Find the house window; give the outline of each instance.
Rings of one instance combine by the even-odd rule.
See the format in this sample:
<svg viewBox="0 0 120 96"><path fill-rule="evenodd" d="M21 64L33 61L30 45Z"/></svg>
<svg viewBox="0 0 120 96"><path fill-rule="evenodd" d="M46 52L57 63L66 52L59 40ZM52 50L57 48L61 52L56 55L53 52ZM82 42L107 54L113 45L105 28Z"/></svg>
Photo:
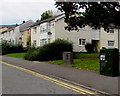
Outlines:
<svg viewBox="0 0 120 96"><path fill-rule="evenodd" d="M54 28L54 23L51 23L52 28Z"/></svg>
<svg viewBox="0 0 120 96"><path fill-rule="evenodd" d="M97 30L97 27L93 26L95 27L92 27L93 30Z"/></svg>
<svg viewBox="0 0 120 96"><path fill-rule="evenodd" d="M113 28L109 28L105 31L107 31L107 33L114 33L114 29Z"/></svg>
<svg viewBox="0 0 120 96"><path fill-rule="evenodd" d="M48 39L48 43L50 43L50 41L52 40Z"/></svg>
<svg viewBox="0 0 120 96"><path fill-rule="evenodd" d="M85 45L86 40L84 39L79 39L79 45Z"/></svg>
<svg viewBox="0 0 120 96"><path fill-rule="evenodd" d="M24 32L22 32L22 37L24 34Z"/></svg>
<svg viewBox="0 0 120 96"><path fill-rule="evenodd" d="M9 37L10 35L10 30L9 32Z"/></svg>
<svg viewBox="0 0 120 96"><path fill-rule="evenodd" d="M27 34L30 34L30 31L28 31Z"/></svg>
<svg viewBox="0 0 120 96"><path fill-rule="evenodd" d="M13 34L15 32L13 29Z"/></svg>
<svg viewBox="0 0 120 96"><path fill-rule="evenodd" d="M47 31L46 30L45 28L41 26L40 30L42 34L43 33Z"/></svg>
<svg viewBox="0 0 120 96"><path fill-rule="evenodd" d="M85 27L81 27L80 30L83 29L84 31Z"/></svg>
<svg viewBox="0 0 120 96"><path fill-rule="evenodd" d="M114 46L114 41L108 41L108 46Z"/></svg>
<svg viewBox="0 0 120 96"><path fill-rule="evenodd" d="M11 43L11 39L10 38L9 43Z"/></svg>
<svg viewBox="0 0 120 96"><path fill-rule="evenodd" d="M14 45L14 40L12 42Z"/></svg>
<svg viewBox="0 0 120 96"><path fill-rule="evenodd" d="M43 45L47 44L47 40L45 39L40 39L40 46L44 46Z"/></svg>
<svg viewBox="0 0 120 96"><path fill-rule="evenodd" d="M80 31L81 29L84 30L85 28L84 24L83 26L80 27Z"/></svg>
<svg viewBox="0 0 120 96"><path fill-rule="evenodd" d="M49 28L51 25L50 21L48 24Z"/></svg>
<svg viewBox="0 0 120 96"><path fill-rule="evenodd" d="M34 33L38 32L37 31L37 27L34 27L33 30Z"/></svg>
<svg viewBox="0 0 120 96"><path fill-rule="evenodd" d="M36 46L36 40L33 40L33 45Z"/></svg>
<svg viewBox="0 0 120 96"><path fill-rule="evenodd" d="M41 25L40 28L40 32L42 33L46 32L46 25Z"/></svg>

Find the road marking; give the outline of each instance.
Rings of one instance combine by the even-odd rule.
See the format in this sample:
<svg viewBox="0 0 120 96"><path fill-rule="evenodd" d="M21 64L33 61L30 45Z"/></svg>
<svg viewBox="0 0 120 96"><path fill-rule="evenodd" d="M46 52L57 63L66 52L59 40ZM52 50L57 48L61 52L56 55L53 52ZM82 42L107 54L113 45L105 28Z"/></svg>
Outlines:
<svg viewBox="0 0 120 96"><path fill-rule="evenodd" d="M56 84L64 87L72 90L77 92L81 94L91 94L96 95L93 93L80 88L74 86L64 82L58 80L47 76L41 74L27 69L25 68L24 68L10 64L2 61L0 61L0 63L1 63L8 66L15 68L28 73L33 75L44 79L54 83Z"/></svg>

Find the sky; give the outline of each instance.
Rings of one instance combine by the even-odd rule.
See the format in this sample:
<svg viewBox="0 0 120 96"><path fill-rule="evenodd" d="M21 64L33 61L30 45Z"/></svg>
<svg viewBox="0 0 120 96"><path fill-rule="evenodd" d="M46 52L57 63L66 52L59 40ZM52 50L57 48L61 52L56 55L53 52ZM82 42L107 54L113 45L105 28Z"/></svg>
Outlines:
<svg viewBox="0 0 120 96"><path fill-rule="evenodd" d="M41 14L47 10L53 10L54 12L57 11L57 8L55 8L55 1L53 0L0 0L0 25L6 25L17 24L15 23L19 24L23 22L24 21L32 20L35 21L39 19L40 19Z"/></svg>

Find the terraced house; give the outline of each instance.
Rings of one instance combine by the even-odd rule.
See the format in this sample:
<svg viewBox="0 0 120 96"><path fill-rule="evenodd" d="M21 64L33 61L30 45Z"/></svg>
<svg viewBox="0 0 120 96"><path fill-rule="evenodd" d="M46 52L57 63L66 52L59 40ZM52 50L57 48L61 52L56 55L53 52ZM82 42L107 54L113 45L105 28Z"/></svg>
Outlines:
<svg viewBox="0 0 120 96"><path fill-rule="evenodd" d="M19 25L15 25L11 27L6 27L4 26L0 27L0 40L6 40L15 44L16 43L21 43L25 48L27 45L27 39L29 38L31 41L31 45L33 45L37 47L39 46L43 46L45 44L50 43L57 39L62 39L67 40L73 43L73 51L78 52L85 52L85 44L90 43L91 43L94 45L96 53L97 52L99 52L102 47L111 48L119 48L120 50L120 34L118 29L111 28L113 27L107 29L106 31L102 28L98 30L99 29L92 28L88 26L83 27L85 28L80 28L79 31L70 31L65 30L66 23L64 21L64 14L60 14L60 15L52 17L48 19L34 23L32 20L30 20L26 22L25 21L21 24Z"/></svg>
<svg viewBox="0 0 120 96"><path fill-rule="evenodd" d="M5 30L1 31L1 35L0 33L1 36L0 37L3 39L1 40L6 40L11 43L17 44L18 43L23 43L21 42L22 38L21 35L21 31L29 25L33 24L34 22L32 20L28 20L30 21L24 22L23 23L19 25L15 25L14 27L11 27Z"/></svg>
<svg viewBox="0 0 120 96"><path fill-rule="evenodd" d="M118 29L109 28L107 31L103 31L105 30L102 28L98 30L94 28L88 27L90 26L86 26L83 28L79 29L79 31L70 31L70 32L66 30L65 29L66 24L64 22L64 14L63 14L56 16L42 21L36 22L31 28L31 44L34 44L36 47L41 46L47 43L53 42L54 40L59 38L60 39L64 39L73 42L73 47L75 52L82 52L86 51L85 48L85 44L90 43L92 43L94 45L96 53L97 52L99 52L102 47L111 48L118 48Z"/></svg>
<svg viewBox="0 0 120 96"><path fill-rule="evenodd" d="M24 25L24 27L22 27L20 31L21 35L21 40L23 47L27 47L27 42L31 42L27 40L31 38L31 27L29 27L35 23L32 21L30 21L29 24Z"/></svg>
<svg viewBox="0 0 120 96"><path fill-rule="evenodd" d="M14 35L14 28L18 26L17 24L15 25L1 25L0 30L0 42L3 40L8 40L6 41L11 42L13 39ZM11 40L11 38L12 38L12 39ZM13 41L13 42L14 42L15 41Z"/></svg>

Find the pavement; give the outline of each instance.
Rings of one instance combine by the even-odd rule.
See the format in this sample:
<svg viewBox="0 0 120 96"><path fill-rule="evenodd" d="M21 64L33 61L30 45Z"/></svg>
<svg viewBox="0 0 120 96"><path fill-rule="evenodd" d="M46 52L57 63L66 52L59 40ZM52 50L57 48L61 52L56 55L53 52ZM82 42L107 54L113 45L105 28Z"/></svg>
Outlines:
<svg viewBox="0 0 120 96"><path fill-rule="evenodd" d="M72 83L79 84L79 85L87 88L93 90L95 89L96 91L108 93L112 95L114 94L118 94L120 92L119 83L120 78L118 77L112 77L101 75L97 72L90 71L88 70L78 69L70 67L61 66L59 65L51 64L44 62L33 61L29 61L17 58L4 56L2 57L2 61L15 65L31 70L37 72L41 74L52 76L56 78L58 78L62 80L65 80Z"/></svg>

